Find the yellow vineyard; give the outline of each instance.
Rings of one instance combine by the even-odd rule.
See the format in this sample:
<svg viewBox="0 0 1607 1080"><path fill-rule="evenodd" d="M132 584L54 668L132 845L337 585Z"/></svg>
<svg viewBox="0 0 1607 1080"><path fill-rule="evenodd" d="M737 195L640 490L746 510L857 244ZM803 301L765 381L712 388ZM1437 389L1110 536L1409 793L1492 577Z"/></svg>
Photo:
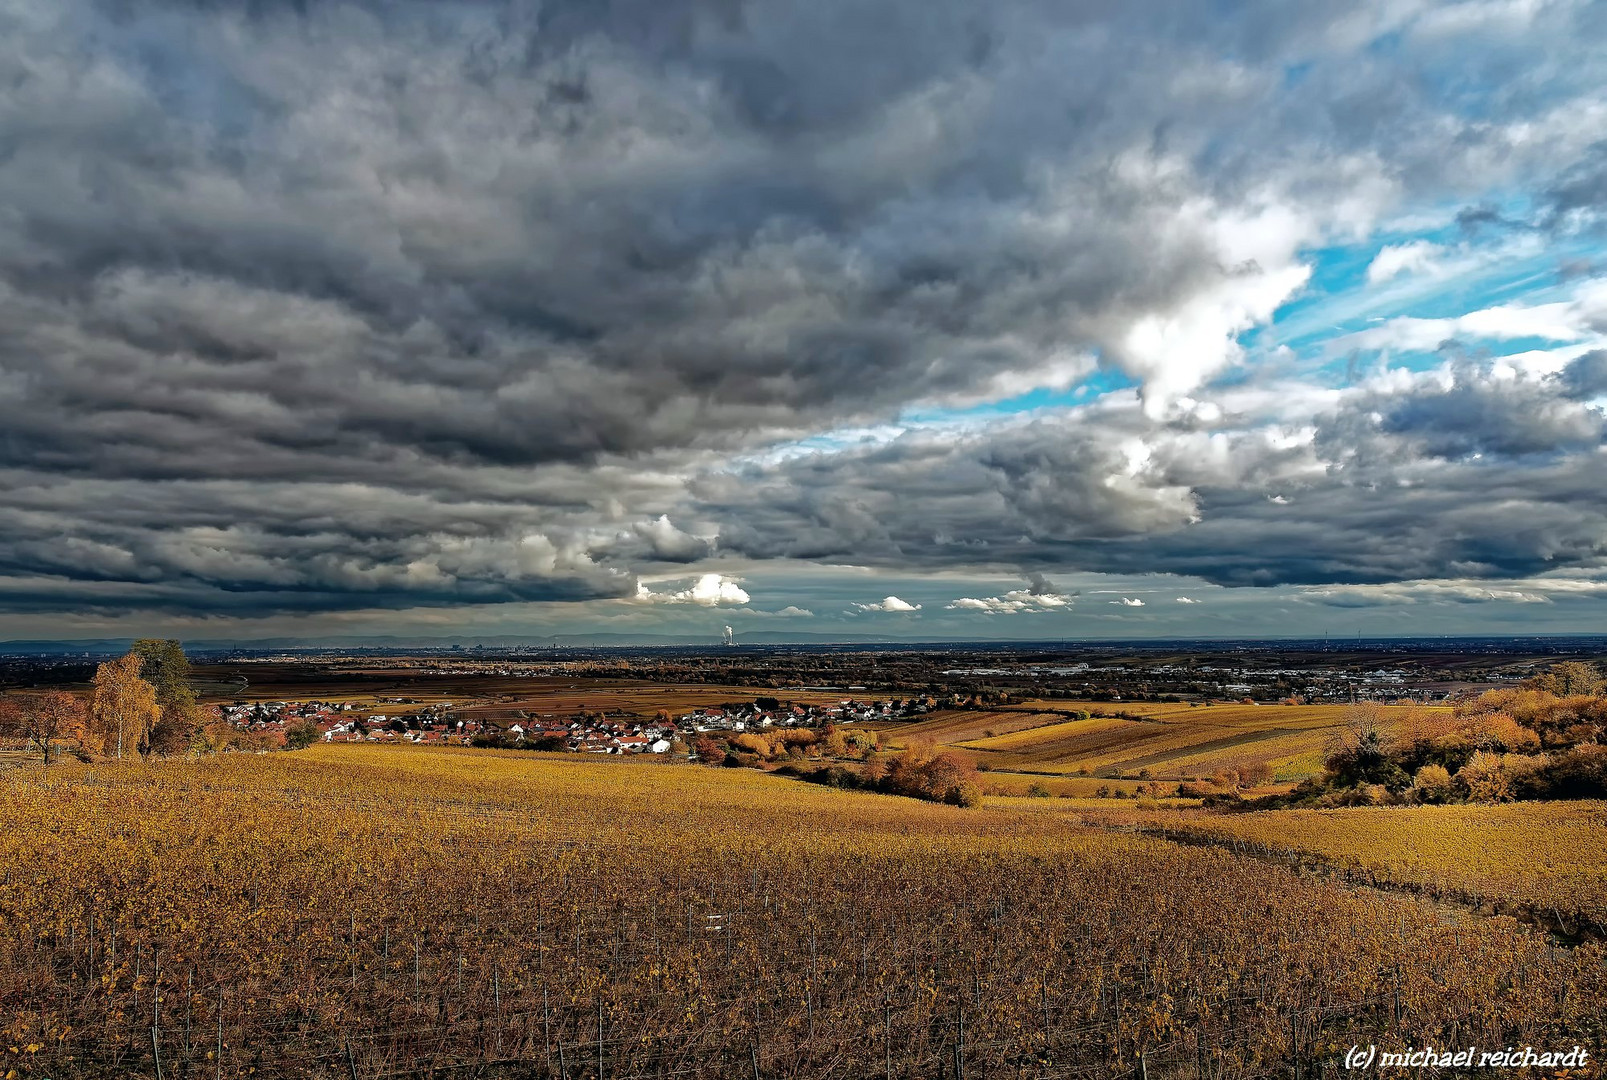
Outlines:
<svg viewBox="0 0 1607 1080"><path fill-rule="evenodd" d="M1312 854L1336 868L1366 870L1370 879L1525 914L1566 931L1581 916L1597 926L1607 925L1607 805L1599 802L1552 802L1526 804L1351 808L1340 810L1286 810L1236 815L1128 816L1127 820L1212 838L1242 842L1273 854Z"/></svg>
<svg viewBox="0 0 1607 1080"><path fill-rule="evenodd" d="M1130 704L1055 702L1053 712L1031 704L993 712L962 711L941 713L918 723L885 727L884 736L897 747L926 742L955 750L996 770L1062 774L1085 772L1100 776L1133 776L1142 770L1158 778L1184 779L1252 765L1268 764L1279 781L1295 781L1320 771L1323 749L1346 724L1346 705L1206 705L1138 703ZM1383 707L1380 712L1385 724L1405 718L1408 707ZM1065 714L1080 710L1122 715L1073 719Z"/></svg>
<svg viewBox="0 0 1607 1080"><path fill-rule="evenodd" d="M0 1077L395 1077L456 1070L479 1076L895 1077L1120 1075L1244 1077L1314 1071L1352 1043L1394 1038L1487 1045L1601 1043L1607 971L1600 945L1564 949L1508 918L1456 921L1422 902L1295 877L1283 868L1218 850L1093 829L1069 813L959 808L813 786L750 770L463 750L327 746L295 754L223 755L210 761L60 767L9 774L0 806L0 1008Z"/></svg>

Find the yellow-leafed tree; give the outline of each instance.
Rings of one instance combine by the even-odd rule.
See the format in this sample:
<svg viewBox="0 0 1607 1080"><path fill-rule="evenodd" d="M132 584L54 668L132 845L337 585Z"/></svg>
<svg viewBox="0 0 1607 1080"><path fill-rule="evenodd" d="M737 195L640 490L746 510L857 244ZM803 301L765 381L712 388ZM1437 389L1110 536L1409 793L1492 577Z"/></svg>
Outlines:
<svg viewBox="0 0 1607 1080"><path fill-rule="evenodd" d="M91 707L91 734L99 749L107 755L121 758L125 752L145 752L152 731L162 715L154 686L141 677L143 659L138 655L131 653L123 657L100 664L93 681L94 689Z"/></svg>

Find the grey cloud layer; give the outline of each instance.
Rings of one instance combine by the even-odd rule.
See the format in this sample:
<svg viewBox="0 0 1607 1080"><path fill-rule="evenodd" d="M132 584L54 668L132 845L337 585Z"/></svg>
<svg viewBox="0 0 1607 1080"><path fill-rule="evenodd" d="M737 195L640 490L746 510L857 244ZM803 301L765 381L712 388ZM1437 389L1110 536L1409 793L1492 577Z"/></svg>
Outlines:
<svg viewBox="0 0 1607 1080"><path fill-rule="evenodd" d="M1591 86L1597 11L1565 4L1544 10L1524 35L1443 27L1411 5L1248 5L1232 19L1194 3L750 2L744 0L441 4L13 2L0 6L0 606L23 609L165 606L232 612L634 595L636 570L697 563L719 550L875 562L931 548L947 560L1034 567L1080 560L1131 569L1147 548L1218 581L1259 581L1266 571L1224 542L1167 554L1165 538L1206 535L1226 516L1266 510L1231 482L1136 466L1106 433L1030 425L963 448L924 443L746 478L739 493L709 463L777 440L890 417L910 402L963 402L1069 379L1100 357L1141 381L1153 417L1110 421L1134 434L1235 357L1232 338L1298 285L1297 246L1368 222L1425 191L1460 198L1465 181L1525 183L1547 167L1588 179L1588 145L1557 104ZM1359 550L1315 562L1299 579L1370 580L1398 569ZM1461 117L1453 74L1507 89ZM1369 41L1412 32L1411 57L1383 57ZM1559 405L1574 446L1590 442L1589 425Z"/></svg>
<svg viewBox="0 0 1607 1080"><path fill-rule="evenodd" d="M960 437L914 432L877 449L805 459L710 479L698 491L720 518L742 523L721 533L721 546L757 557L855 558L902 570L988 564L1006 569L1189 574L1220 585L1361 584L1433 578L1515 578L1553 571L1607 569L1607 492L1600 483L1607 424L1601 410L1579 401L1581 384L1594 378L1601 354L1590 352L1553 377L1519 380L1471 365L1418 378L1410 387L1351 391L1338 407L1315 417L1304 437L1228 418L1213 431L1147 426L1135 411L1069 414Z"/></svg>

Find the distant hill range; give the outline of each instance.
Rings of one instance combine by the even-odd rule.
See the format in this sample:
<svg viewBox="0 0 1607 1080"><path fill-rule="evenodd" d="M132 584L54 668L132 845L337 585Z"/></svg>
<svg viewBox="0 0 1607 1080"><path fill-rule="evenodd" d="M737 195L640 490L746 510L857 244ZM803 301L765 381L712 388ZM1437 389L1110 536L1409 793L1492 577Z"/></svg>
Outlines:
<svg viewBox="0 0 1607 1080"><path fill-rule="evenodd" d="M298 638L224 639L185 639L185 648L192 652L235 651L254 652L303 649L503 649L614 647L723 647L722 636L608 633L537 636L514 635L437 637L392 635ZM0 642L0 655L117 655L127 651L133 638L75 640L17 640ZM887 636L771 631L759 631L739 635L735 644L894 644L902 640Z"/></svg>
<svg viewBox="0 0 1607 1080"><path fill-rule="evenodd" d="M443 637L396 635L219 639L185 639L185 647L192 655L235 652L257 654L286 651L371 651L395 654L411 651L482 651L660 648L719 651L725 648L795 646L827 648L837 646L991 650L1066 649L1124 652L1296 653L1367 654L1379 662L1391 655L1500 655L1596 657L1607 655L1607 635L1450 636L1340 639L1280 638L1161 638L1127 639L1087 638L939 640L878 635L756 630L739 634L729 647L719 635L601 633L548 635L464 635ZM17 640L0 642L0 656L101 657L126 653L132 638L104 638L77 640Z"/></svg>

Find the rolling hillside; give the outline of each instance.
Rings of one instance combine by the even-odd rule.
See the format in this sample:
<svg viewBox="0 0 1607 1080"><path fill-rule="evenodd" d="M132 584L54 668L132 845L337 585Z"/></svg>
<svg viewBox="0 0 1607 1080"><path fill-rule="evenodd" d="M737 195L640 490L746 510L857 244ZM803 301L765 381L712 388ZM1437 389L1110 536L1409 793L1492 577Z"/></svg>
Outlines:
<svg viewBox="0 0 1607 1080"><path fill-rule="evenodd" d="M1345 727L1348 705L1268 705L1110 704L1054 702L1023 705L994 711L954 711L939 713L917 723L881 725L884 741L895 748L926 743L962 754L982 767L1000 772L1135 777L1141 770L1158 779L1183 780L1250 765L1271 765L1278 782L1294 782L1319 771L1325 746ZM1404 718L1411 707L1385 707L1385 720ZM1073 719L1078 711L1107 714Z"/></svg>

